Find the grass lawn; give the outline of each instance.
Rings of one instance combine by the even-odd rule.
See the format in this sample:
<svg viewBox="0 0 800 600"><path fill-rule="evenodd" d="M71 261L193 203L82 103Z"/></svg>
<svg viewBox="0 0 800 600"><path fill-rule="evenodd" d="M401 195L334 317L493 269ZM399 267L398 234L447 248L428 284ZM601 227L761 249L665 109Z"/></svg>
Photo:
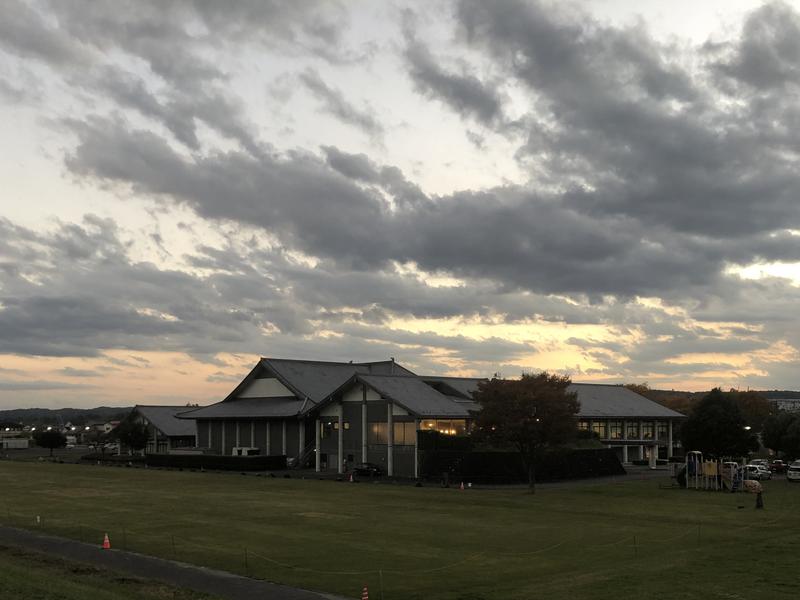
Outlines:
<svg viewBox="0 0 800 600"><path fill-rule="evenodd" d="M442 599L453 600L660 598L738 598L793 599L800 596L796 562L800 550L800 486L779 480L765 483L765 511L755 511L753 495L659 489L657 481L642 481L541 489L534 497L521 490L466 490L381 485L77 465L0 461L0 522L99 543L107 530L115 547L220 568L273 581L357 597L365 583L375 599L382 584L384 600Z"/></svg>
<svg viewBox="0 0 800 600"><path fill-rule="evenodd" d="M134 598L141 600L211 600L211 597L186 590L180 590L160 583L125 576L107 570L0 545L0 597L17 600L127 600Z"/></svg>

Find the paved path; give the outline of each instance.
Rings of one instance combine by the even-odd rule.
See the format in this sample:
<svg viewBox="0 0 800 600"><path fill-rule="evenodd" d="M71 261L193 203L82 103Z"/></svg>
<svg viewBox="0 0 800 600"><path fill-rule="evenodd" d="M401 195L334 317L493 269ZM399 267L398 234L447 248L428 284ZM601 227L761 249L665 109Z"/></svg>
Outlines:
<svg viewBox="0 0 800 600"><path fill-rule="evenodd" d="M118 550L103 550L97 545L92 545L59 537L49 536L15 528L0 526L0 544L15 546L118 571L140 577L159 581L178 587L214 595L229 600L344 600L337 597L248 578L225 572Z"/></svg>

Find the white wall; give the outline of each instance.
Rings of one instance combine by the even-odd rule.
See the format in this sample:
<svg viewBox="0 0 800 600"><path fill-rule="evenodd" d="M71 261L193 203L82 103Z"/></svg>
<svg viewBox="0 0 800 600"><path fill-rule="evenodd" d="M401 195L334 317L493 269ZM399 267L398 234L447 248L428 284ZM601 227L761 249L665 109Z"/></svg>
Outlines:
<svg viewBox="0 0 800 600"><path fill-rule="evenodd" d="M362 384L355 384L343 394L343 402L362 402L363 399ZM372 389L368 387L367 390L367 401L373 401L380 400L380 395Z"/></svg>
<svg viewBox="0 0 800 600"><path fill-rule="evenodd" d="M241 398L258 398L281 397L292 397L295 395L275 378L265 378L263 379L256 379L236 397Z"/></svg>

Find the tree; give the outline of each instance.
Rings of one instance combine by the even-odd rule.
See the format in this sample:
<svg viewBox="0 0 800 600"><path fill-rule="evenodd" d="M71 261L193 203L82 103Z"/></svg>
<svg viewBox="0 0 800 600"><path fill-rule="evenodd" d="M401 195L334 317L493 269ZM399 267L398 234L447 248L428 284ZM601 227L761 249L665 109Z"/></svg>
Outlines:
<svg viewBox="0 0 800 600"><path fill-rule="evenodd" d="M762 434L762 440L765 446L771 449L777 453L783 453L787 456L794 458L800 456L800 414L795 413L782 412L768 417L764 423Z"/></svg>
<svg viewBox="0 0 800 600"><path fill-rule="evenodd" d="M761 393L754 391L739 391L731 388L729 394L737 403L747 424L753 432L761 432L766 420L774 411L773 405Z"/></svg>
<svg viewBox="0 0 800 600"><path fill-rule="evenodd" d="M531 492L535 492L535 463L538 450L563 444L575 435L577 427L576 417L579 407L576 393L566 392L571 382L569 378L543 372L537 375L523 374L520 380L504 380L495 378L480 385L473 398L481 407L476 419L477 434L496 447L512 447L519 453L528 477L528 481Z"/></svg>
<svg viewBox="0 0 800 600"><path fill-rule="evenodd" d="M710 456L719 458L727 456L743 456L758 449L758 441L751 429L746 429L747 424L737 401L729 394L722 392L719 388L715 388L696 404L681 429L682 444L687 451L698 450Z"/></svg>
<svg viewBox="0 0 800 600"><path fill-rule="evenodd" d="M120 423L114 431L114 436L123 444L135 451L143 450L146 446L149 438L148 428L145 424L132 418L128 418Z"/></svg>
<svg viewBox="0 0 800 600"><path fill-rule="evenodd" d="M37 445L41 447L50 449L50 455L52 458L54 449L64 447L67 441L65 435L54 429L37 431L34 435L34 439Z"/></svg>

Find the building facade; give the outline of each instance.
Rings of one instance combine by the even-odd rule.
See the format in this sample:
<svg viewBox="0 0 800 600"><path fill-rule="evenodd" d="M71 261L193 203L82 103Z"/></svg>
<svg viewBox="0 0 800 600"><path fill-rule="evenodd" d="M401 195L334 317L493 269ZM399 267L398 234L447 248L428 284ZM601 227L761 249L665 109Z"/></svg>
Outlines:
<svg viewBox="0 0 800 600"><path fill-rule="evenodd" d="M578 424L579 430L594 432L602 443L616 450L620 462L627 463L637 460L648 460L652 467L657 459L667 459L673 456L676 447L675 438L675 425L685 419L684 415L652 401L620 385L588 384L575 383L568 390L576 393L581 406L578 416Z"/></svg>
<svg viewBox="0 0 800 600"><path fill-rule="evenodd" d="M345 363L262 358L242 382L222 402L182 413L178 417L196 422L197 445L211 453L227 455L285 455L292 464L323 471L344 473L357 463L374 463L390 476L417 477L419 473L418 431L434 430L446 435L466 435L479 406L471 399L482 379L449 377L419 376L393 361L362 363ZM664 455L671 455L672 422L683 417L621 386L574 384L570 390L576 392L581 403L580 427L597 431L602 442L618 449L622 461L658 456L660 447L665 446Z"/></svg>

